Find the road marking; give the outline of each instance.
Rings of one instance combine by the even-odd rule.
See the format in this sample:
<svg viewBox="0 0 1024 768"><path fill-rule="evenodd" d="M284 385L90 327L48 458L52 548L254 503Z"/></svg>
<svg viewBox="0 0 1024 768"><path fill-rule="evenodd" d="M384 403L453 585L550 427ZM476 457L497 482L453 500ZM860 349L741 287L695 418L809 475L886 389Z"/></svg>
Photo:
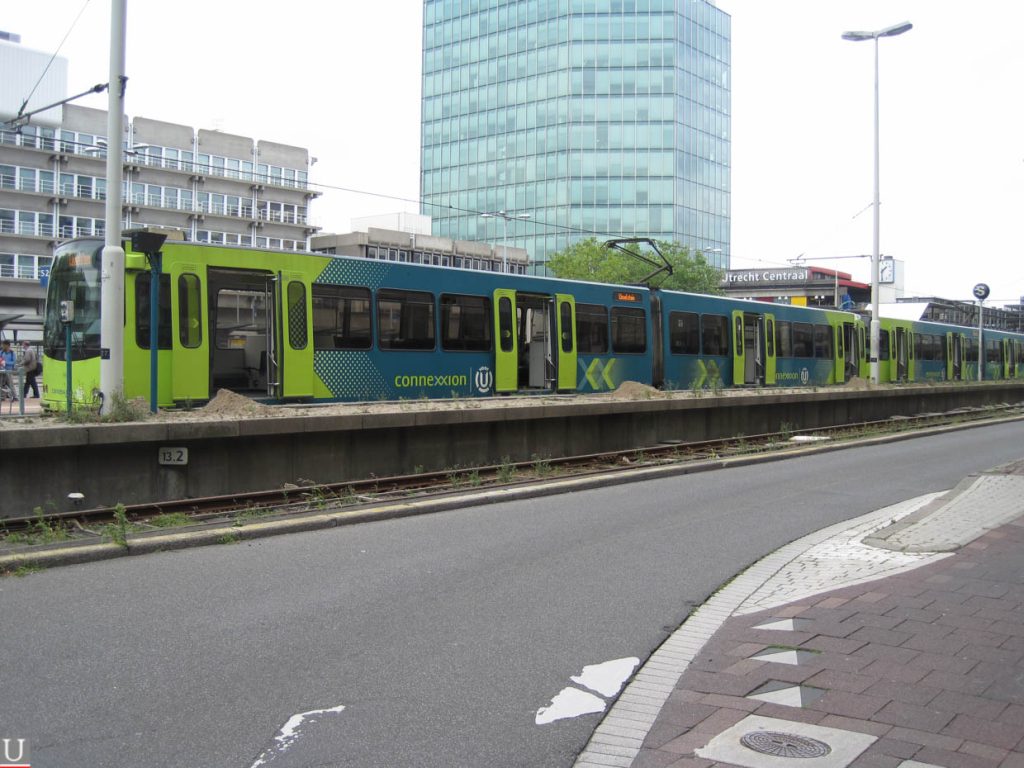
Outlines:
<svg viewBox="0 0 1024 768"><path fill-rule="evenodd" d="M571 686L565 688L554 697L549 706L538 709L535 718L536 725L543 725L562 719L574 718L587 714L604 712L606 704L605 700L589 692ZM608 697L615 696L640 662L635 656L583 667L581 674L570 678L572 682Z"/></svg>
<svg viewBox="0 0 1024 768"><path fill-rule="evenodd" d="M639 663L639 659L635 657L629 657L610 661L595 665L585 666L581 675L569 678L574 682L584 687L608 697L616 695L621 688L624 681L628 678Z"/></svg>
<svg viewBox="0 0 1024 768"><path fill-rule="evenodd" d="M344 710L346 706L341 705L331 708L319 709L293 715L281 728L274 738L275 744L263 751L250 768L258 768L271 762L288 750L295 742L301 734L301 728L307 722L316 722L320 716L338 714Z"/></svg>

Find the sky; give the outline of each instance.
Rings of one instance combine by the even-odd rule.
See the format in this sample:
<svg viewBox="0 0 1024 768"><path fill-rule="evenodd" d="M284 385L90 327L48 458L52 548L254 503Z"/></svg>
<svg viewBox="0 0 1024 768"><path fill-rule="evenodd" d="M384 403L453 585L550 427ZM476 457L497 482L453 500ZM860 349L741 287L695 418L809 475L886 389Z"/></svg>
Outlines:
<svg viewBox="0 0 1024 768"><path fill-rule="evenodd" d="M733 269L786 266L794 259L848 272L868 283L873 223L873 43L842 41L842 31L879 29L908 20L915 26L905 35L880 40L880 251L905 262L905 294L967 299L978 281L991 285L990 304L1017 302L1024 293L1024 50L1024 3L981 0L968 4L934 0L716 0L732 19L732 174L731 249ZM325 193L311 205L311 218L326 231L348 231L350 217L418 209L422 0L381 0L371 3L290 0L287 13L263 11L262 3L180 0L172 4L128 0L126 113L305 147L318 159L309 176ZM107 80L110 0L51 0L45 3L7 2L0 16L0 29L20 34L23 46L67 57L69 94ZM79 103L106 109L106 96L93 96Z"/></svg>

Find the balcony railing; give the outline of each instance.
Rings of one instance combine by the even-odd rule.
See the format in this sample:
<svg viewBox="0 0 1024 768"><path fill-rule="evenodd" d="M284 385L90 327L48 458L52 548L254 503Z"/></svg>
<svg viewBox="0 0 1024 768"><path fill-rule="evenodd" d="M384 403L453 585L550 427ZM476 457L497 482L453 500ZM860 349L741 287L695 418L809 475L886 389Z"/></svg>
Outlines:
<svg viewBox="0 0 1024 768"><path fill-rule="evenodd" d="M10 278L37 281L41 276L49 271L49 266L32 265L0 264L0 278Z"/></svg>

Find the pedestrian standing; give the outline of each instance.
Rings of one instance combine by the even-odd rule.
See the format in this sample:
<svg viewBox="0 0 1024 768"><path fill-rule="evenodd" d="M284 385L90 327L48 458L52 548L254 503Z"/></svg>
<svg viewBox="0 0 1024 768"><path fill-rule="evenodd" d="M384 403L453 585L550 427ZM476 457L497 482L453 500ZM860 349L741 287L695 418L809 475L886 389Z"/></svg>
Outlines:
<svg viewBox="0 0 1024 768"><path fill-rule="evenodd" d="M11 342L5 339L0 344L0 383L9 391L11 400L15 400L16 396L13 381L13 375L15 367L15 355L11 347Z"/></svg>
<svg viewBox="0 0 1024 768"><path fill-rule="evenodd" d="M24 340L21 363L24 370L25 380L22 395L23 399L27 398L30 387L33 393L32 398L39 399L39 391L36 377L39 367L37 354L28 340Z"/></svg>

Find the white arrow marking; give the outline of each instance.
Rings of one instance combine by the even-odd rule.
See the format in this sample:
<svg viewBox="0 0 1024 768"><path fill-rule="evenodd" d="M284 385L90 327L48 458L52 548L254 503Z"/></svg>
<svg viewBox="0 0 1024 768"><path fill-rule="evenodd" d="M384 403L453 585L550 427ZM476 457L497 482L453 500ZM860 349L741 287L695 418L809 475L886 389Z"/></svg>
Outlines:
<svg viewBox="0 0 1024 768"><path fill-rule="evenodd" d="M572 681L589 689L608 697L616 695L624 683L639 663L639 658L630 657L610 661L595 665L585 666L582 671L581 675L571 677Z"/></svg>
<svg viewBox="0 0 1024 768"><path fill-rule="evenodd" d="M257 768L274 760L278 755L282 754L290 748L301 734L300 729L306 721L315 722L320 715L340 713L346 708L342 705L331 708L314 710L294 715L284 724L274 739L276 743L262 753L252 765L251 768Z"/></svg>
<svg viewBox="0 0 1024 768"><path fill-rule="evenodd" d="M569 687L564 689L552 699L550 706L541 708L537 711L535 720L536 724L541 725L550 723L556 720L576 717L586 714L603 712L605 708L605 702L600 698L592 694Z"/></svg>
<svg viewBox="0 0 1024 768"><path fill-rule="evenodd" d="M586 714L604 712L606 701L590 693L568 686L553 698L549 707L542 707L536 712L535 724L542 725L561 719L573 718ZM571 677L573 682L608 697L614 696L639 663L639 658L629 657L597 664L585 666L580 675Z"/></svg>

